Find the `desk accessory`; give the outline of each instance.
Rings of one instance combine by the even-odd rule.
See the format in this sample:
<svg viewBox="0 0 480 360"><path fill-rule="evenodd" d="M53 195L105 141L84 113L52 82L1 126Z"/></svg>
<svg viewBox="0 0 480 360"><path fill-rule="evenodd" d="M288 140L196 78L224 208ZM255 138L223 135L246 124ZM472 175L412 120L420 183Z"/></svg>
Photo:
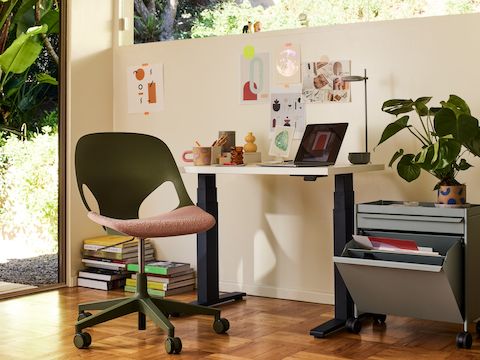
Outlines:
<svg viewBox="0 0 480 360"><path fill-rule="evenodd" d="M364 90L365 112L365 152L351 152L348 156L348 160L353 164L366 164L370 162L370 154L368 151L368 127L367 104L367 82L368 78L366 69L364 69L364 76L345 76L341 78L345 82L355 82L364 81Z"/></svg>
<svg viewBox="0 0 480 360"><path fill-rule="evenodd" d="M231 162L236 165L241 165L244 163L243 160L243 147L239 146L235 146L237 147L232 147L231 152Z"/></svg>
<svg viewBox="0 0 480 360"><path fill-rule="evenodd" d="M222 147L222 153L225 152L230 152L231 148L235 146L235 131L219 131L218 137L221 139L223 138L221 145Z"/></svg>
<svg viewBox="0 0 480 360"><path fill-rule="evenodd" d="M257 139L256 138L253 134L253 132L248 132L248 133L245 137L246 144L244 146L244 151L243 158L245 164L260 163L261 161L261 153L257 152L257 145L253 142Z"/></svg>

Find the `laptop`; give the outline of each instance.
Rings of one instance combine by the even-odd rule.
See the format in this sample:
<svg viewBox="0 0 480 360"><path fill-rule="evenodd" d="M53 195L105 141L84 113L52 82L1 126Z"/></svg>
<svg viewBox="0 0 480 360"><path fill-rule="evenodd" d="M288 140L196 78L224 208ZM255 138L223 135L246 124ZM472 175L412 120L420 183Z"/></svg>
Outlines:
<svg viewBox="0 0 480 360"><path fill-rule="evenodd" d="M329 124L308 124L304 133L294 160L280 163L276 162L266 162L258 164L259 166L274 167L314 167L335 165L336 160L349 123L331 123Z"/></svg>

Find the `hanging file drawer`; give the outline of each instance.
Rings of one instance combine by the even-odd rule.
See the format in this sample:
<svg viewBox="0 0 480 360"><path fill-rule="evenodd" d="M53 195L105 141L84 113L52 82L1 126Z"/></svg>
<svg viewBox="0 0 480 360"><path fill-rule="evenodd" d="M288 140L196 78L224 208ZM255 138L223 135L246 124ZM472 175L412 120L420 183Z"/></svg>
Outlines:
<svg viewBox="0 0 480 360"><path fill-rule="evenodd" d="M356 250L356 242L352 241L347 244L341 256L334 257L334 261L357 307L360 312L388 314L459 323L463 322L463 285L462 281L463 251L461 239L457 237L444 237L440 238L434 250L444 256L439 257L404 254L387 254ZM408 234L402 238L415 237L419 246L429 246L435 237L427 235L423 236ZM387 236L386 232L375 236Z"/></svg>

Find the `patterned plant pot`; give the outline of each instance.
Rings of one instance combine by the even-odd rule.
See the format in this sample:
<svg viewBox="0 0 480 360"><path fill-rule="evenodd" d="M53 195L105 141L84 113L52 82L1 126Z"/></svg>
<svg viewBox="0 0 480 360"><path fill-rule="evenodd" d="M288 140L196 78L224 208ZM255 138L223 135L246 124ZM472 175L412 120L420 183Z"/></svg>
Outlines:
<svg viewBox="0 0 480 360"><path fill-rule="evenodd" d="M455 205L460 206L466 204L466 185L455 185L451 186L443 185L438 189L438 196L437 203L447 205Z"/></svg>

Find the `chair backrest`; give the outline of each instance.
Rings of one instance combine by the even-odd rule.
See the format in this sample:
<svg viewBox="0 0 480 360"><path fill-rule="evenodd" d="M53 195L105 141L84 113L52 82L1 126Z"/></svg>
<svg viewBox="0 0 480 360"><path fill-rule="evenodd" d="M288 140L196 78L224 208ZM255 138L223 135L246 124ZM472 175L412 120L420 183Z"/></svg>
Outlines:
<svg viewBox="0 0 480 360"><path fill-rule="evenodd" d="M140 206L147 196L166 181L171 181L175 187L179 200L179 207L193 204L186 190L177 166L171 152L163 141L153 136L135 133L108 132L88 134L80 138L76 146L75 159L75 165L78 188L82 199L86 207L90 211L83 189L83 185L87 186L98 202L100 214L110 217L121 219L130 219L137 218Z"/></svg>

